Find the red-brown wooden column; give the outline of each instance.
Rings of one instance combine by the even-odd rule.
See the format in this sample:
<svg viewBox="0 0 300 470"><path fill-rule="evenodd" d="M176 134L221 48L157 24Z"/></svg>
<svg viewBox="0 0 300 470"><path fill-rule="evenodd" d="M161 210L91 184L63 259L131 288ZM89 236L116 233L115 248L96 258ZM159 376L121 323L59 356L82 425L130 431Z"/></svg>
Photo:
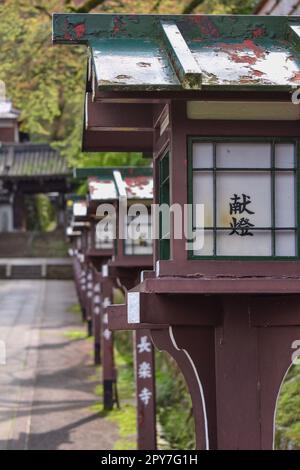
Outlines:
<svg viewBox="0 0 300 470"><path fill-rule="evenodd" d="M135 362L136 390L137 410L137 446L139 450L156 450L156 404L155 381L155 369L154 348L151 336L150 331L141 329L133 332L133 343ZM121 283L126 294L128 290L138 284L139 280L134 278L126 283L122 278Z"/></svg>
<svg viewBox="0 0 300 470"><path fill-rule="evenodd" d="M102 284L102 323L101 327L102 329L102 340L103 362L103 397L104 409L108 410L112 409L114 404L116 401L116 372L114 360L114 340L112 331L109 330L108 325L108 319L107 308L111 305L112 293L112 281L107 277Z"/></svg>
<svg viewBox="0 0 300 470"><path fill-rule="evenodd" d="M75 250L73 254L73 267L74 279L77 296L83 318L83 306L81 286L81 275L82 273L80 264L76 250Z"/></svg>
<svg viewBox="0 0 300 470"><path fill-rule="evenodd" d="M90 266L88 266L87 269L87 274L86 276L87 280L86 301L86 311L87 331L88 337L91 337L93 333L93 314L92 310L93 296L93 287L94 289L93 280L93 275L92 270Z"/></svg>
<svg viewBox="0 0 300 470"><path fill-rule="evenodd" d="M101 276L95 269L93 275L94 284L92 304L93 325L94 341L94 357L95 365L100 365L101 363L101 304Z"/></svg>
<svg viewBox="0 0 300 470"><path fill-rule="evenodd" d="M85 321L86 319L86 300L87 282L85 264L80 261L80 295L82 306L82 320ZM79 256L83 256L81 253Z"/></svg>
<svg viewBox="0 0 300 470"><path fill-rule="evenodd" d="M137 444L139 450L156 450L156 411L155 388L155 369L154 350L149 332L148 330L138 330L134 332L135 356L136 390L137 408Z"/></svg>
<svg viewBox="0 0 300 470"><path fill-rule="evenodd" d="M186 316L186 325L181 325L179 314L176 310L181 308L180 295L174 299L156 300L162 296L154 296L157 316L174 324L166 328L159 329L157 325L151 331L151 335L157 347L168 352L176 361L185 378L191 394L195 424L197 449L238 450L272 450L274 443L274 426L277 398L285 375L292 363L295 344L300 340L300 295L274 295L266 296L250 295L227 295L225 296L210 296L211 305L203 303L204 296L186 296L186 302L190 307L189 316ZM218 310L219 321L210 321ZM219 305L213 305L214 298L218 300Z"/></svg>

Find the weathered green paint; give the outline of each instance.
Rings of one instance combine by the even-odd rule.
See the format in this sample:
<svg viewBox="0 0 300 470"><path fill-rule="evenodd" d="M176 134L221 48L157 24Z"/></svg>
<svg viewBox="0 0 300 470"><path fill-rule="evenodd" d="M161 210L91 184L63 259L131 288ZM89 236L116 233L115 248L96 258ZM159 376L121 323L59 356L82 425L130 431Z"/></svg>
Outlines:
<svg viewBox="0 0 300 470"><path fill-rule="evenodd" d="M161 22L166 42L166 49L172 64L176 72L180 79L183 88L190 89L200 89L202 80L201 71L198 64L195 59L184 39L176 24L174 23Z"/></svg>
<svg viewBox="0 0 300 470"><path fill-rule="evenodd" d="M73 201L71 202L85 200L85 196L74 194L76 193L70 193L72 194L67 194L66 197L66 201Z"/></svg>
<svg viewBox="0 0 300 470"><path fill-rule="evenodd" d="M177 77L173 69L170 65L166 51L152 40L132 39L125 39L118 38L114 39L102 39L91 43L91 48L95 73L99 89L111 89L130 88L131 90L144 88L148 90L181 88L180 82Z"/></svg>
<svg viewBox="0 0 300 470"><path fill-rule="evenodd" d="M99 90L109 90L124 91L129 90L154 91L189 89L270 89L292 89L300 84L300 58L299 41L300 17L275 17L207 15L154 15L54 14L53 19L53 43L74 44L86 44L91 48L95 73Z"/></svg>
<svg viewBox="0 0 300 470"><path fill-rule="evenodd" d="M199 40L229 38L236 40L241 40L258 37L273 39L282 39L287 35L289 24L295 25L300 24L300 17L285 17L281 16L269 17L231 15L145 15L95 14L53 14L53 43L62 43L87 44L91 41L103 38L150 38L156 40L161 38L161 22L172 22L177 25L183 36L192 40Z"/></svg>
<svg viewBox="0 0 300 470"><path fill-rule="evenodd" d="M110 177L112 180L114 171L119 171L124 176L152 176L153 172L152 168L148 167L97 167L93 168L74 168L74 177L78 179L83 179L94 176L99 178L103 177L104 178Z"/></svg>

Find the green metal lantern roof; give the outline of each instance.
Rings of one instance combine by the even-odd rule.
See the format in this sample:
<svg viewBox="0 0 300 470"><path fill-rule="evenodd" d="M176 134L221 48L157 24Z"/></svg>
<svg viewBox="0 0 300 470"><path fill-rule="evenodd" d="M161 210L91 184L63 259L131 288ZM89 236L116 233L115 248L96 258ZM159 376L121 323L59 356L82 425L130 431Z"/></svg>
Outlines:
<svg viewBox="0 0 300 470"><path fill-rule="evenodd" d="M90 47L98 90L107 91L153 90L158 91L168 90L247 88L253 89L262 88L292 89L300 85L300 16L278 17L203 15L143 15L77 14L53 14L53 43L70 44L85 44Z"/></svg>
<svg viewBox="0 0 300 470"><path fill-rule="evenodd" d="M88 187L89 197L91 201L97 201L116 200L120 197L125 197L129 200L153 200L153 183L152 168L146 167L122 167L118 168L89 168L75 169L74 176L78 178L88 178Z"/></svg>

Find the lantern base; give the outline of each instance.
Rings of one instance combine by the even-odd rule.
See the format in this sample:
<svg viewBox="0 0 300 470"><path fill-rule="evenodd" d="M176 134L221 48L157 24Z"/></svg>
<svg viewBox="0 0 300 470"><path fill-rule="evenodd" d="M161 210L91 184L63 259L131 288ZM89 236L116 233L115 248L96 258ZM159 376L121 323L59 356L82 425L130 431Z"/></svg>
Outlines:
<svg viewBox="0 0 300 470"><path fill-rule="evenodd" d="M101 365L101 348L100 344L95 344L94 347L94 361L95 365Z"/></svg>

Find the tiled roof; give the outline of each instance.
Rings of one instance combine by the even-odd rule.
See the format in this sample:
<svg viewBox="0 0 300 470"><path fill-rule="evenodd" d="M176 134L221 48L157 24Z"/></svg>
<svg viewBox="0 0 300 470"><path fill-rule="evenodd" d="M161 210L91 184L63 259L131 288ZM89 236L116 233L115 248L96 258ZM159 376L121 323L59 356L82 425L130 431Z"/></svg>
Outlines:
<svg viewBox="0 0 300 470"><path fill-rule="evenodd" d="M0 177L12 178L29 177L44 177L67 176L70 172L66 164L66 160L61 157L58 152L52 148L47 144L35 144L30 143L26 144L3 144L0 148Z"/></svg>

